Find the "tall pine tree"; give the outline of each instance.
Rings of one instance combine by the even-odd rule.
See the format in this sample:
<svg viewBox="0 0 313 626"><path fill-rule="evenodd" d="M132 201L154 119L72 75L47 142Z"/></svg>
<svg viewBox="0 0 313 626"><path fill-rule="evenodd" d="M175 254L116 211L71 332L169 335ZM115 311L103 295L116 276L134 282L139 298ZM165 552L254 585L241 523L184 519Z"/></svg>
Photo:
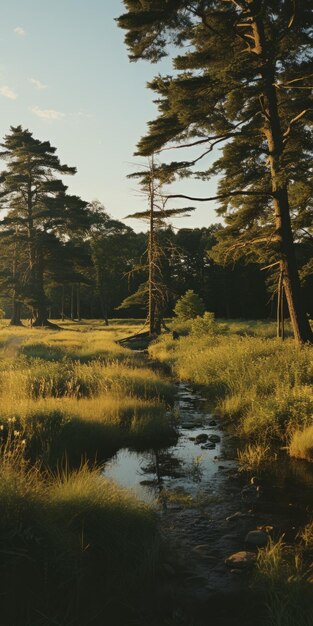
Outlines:
<svg viewBox="0 0 313 626"><path fill-rule="evenodd" d="M303 306L294 243L300 225L306 224L312 212L312 176L311 157L313 145L312 50L313 17L311 1L294 2L290 0L182 0L123 0L127 12L118 19L119 26L127 31L125 40L132 60L143 58L154 62L166 54L166 43L184 47L184 53L174 58L175 76L158 77L148 85L158 96L159 118L149 123L149 134L138 143L138 154L147 155L175 143L184 148L202 149L197 157L174 162L166 166L167 171L194 174L205 181L217 173L221 176L217 195L202 200L217 200L220 205L219 211L226 219L227 250L238 249L243 253L262 247L264 257L272 267L278 267L288 306L295 338L298 342L313 341L313 335ZM195 172L201 159L214 152L218 145L221 151L213 166Z"/></svg>
<svg viewBox="0 0 313 626"><path fill-rule="evenodd" d="M41 141L34 138L31 132L20 127L11 127L9 134L5 136L0 157L6 161L8 167L1 173L1 207L8 210L2 227L11 229L16 244L22 243L27 257L27 273L24 272L24 284L17 285L18 267L14 267L15 285L15 300L20 298L32 309L35 326L49 325L44 280L46 261L46 253L52 238L61 238L74 222L74 217L83 213L86 206L80 199L66 194L67 188L58 176L75 174L76 169L60 163L59 158L55 155L56 149L47 141Z"/></svg>

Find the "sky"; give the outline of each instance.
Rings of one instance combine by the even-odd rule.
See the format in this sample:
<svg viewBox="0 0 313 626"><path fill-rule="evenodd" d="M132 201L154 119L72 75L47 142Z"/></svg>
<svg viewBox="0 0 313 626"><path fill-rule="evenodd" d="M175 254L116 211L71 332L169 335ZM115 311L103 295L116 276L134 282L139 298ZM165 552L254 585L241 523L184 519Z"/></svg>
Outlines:
<svg viewBox="0 0 313 626"><path fill-rule="evenodd" d="M170 57L156 66L146 62L129 63L123 32L113 19L125 11L121 0L2 0L0 31L0 140L9 132L10 126L20 125L30 130L35 138L50 141L56 148L61 162L77 167L77 175L65 179L70 193L79 195L86 201L99 200L114 218L123 220L125 216L145 208L146 202L139 192L136 181L127 179L127 175L146 164L146 160L133 156L138 140L145 134L148 121L156 117L157 110L153 102L154 93L146 88L146 83L157 74L172 73ZM176 227L201 227L217 221L213 203L190 203L186 205L193 204L198 207L191 217L178 218L173 222ZM184 193L188 195L206 196L214 194L214 183L186 180L172 185L169 193ZM145 230L145 223L127 219L128 224L136 230ZM168 206L183 207L187 203L180 200Z"/></svg>

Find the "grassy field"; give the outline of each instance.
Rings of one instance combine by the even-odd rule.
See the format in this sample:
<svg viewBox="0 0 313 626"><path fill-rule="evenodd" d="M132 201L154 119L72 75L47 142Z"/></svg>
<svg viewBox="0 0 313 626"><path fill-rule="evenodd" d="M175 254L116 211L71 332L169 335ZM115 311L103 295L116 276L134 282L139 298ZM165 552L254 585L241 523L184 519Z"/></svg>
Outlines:
<svg viewBox="0 0 313 626"><path fill-rule="evenodd" d="M175 428L166 414L167 408L173 403L174 388L165 378L148 368L145 357L117 345L116 340L134 332L134 326L121 323L108 328L97 323L84 325L64 323L60 332L25 328L11 330L4 327L0 331L1 358L0 365L0 426L4 437L10 428L26 441L26 450L34 460L40 459L50 466L57 465L65 454L72 465L79 464L83 458L99 462L109 457L121 447L148 448L167 444L175 438Z"/></svg>
<svg viewBox="0 0 313 626"><path fill-rule="evenodd" d="M158 574L162 547L155 511L115 484L102 478L101 463L125 446L140 449L160 448L174 442L177 436L175 420L170 415L176 389L162 373L162 367L152 369L145 355L120 346L116 341L134 333L142 324L118 320L108 328L97 322L60 324L61 331L0 326L0 535L1 619L7 626L102 626L104 622L114 626L136 623L144 589L152 588ZM154 362L170 366L176 378L191 381L202 387L212 406L246 444L239 453L239 463L243 469L254 472L271 461L277 448L283 446L295 457L313 460L313 370L312 347L295 347L291 337L282 342L275 339L275 324L256 322L212 322L208 324L192 323L174 324L181 336L174 341L171 333L163 335L148 348ZM308 524L299 538L297 550L290 553L281 540L259 553L257 580L267 599L271 626L309 626L307 620L311 581L306 570L307 557L312 551L312 524Z"/></svg>
<svg viewBox="0 0 313 626"><path fill-rule="evenodd" d="M292 338L288 337L284 342L275 338L275 324L263 322L235 322L215 323L212 333L197 332L186 322L182 330L185 334L177 340L173 340L171 334L164 335L149 348L152 357L170 363L175 373L181 380L189 380L203 387L206 395L212 401L212 406L233 428L241 438L250 438L246 456L252 464L255 452L255 463L260 463L263 451L268 460L269 446L274 443L287 446L291 455L313 461L313 352L311 346L296 346Z"/></svg>
<svg viewBox="0 0 313 626"><path fill-rule="evenodd" d="M102 477L100 464L123 446L148 449L168 444L176 439L175 425L170 416L175 388L164 377L147 366L147 359L142 355L120 347L115 340L133 333L136 328L134 324L117 323L108 328L96 322L87 324L61 324L61 331L26 328L11 329L2 324L0 331L0 531L1 623L13 626L36 626L101 625L107 620L111 625L123 623L136 611L136 597L150 584L158 570L160 541L155 512L124 490Z"/></svg>

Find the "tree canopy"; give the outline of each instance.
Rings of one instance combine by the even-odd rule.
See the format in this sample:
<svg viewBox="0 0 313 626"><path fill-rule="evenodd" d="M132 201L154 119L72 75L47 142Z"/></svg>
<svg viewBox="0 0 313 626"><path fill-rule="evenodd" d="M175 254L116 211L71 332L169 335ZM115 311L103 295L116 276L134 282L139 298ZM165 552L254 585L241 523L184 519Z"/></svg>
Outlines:
<svg viewBox="0 0 313 626"><path fill-rule="evenodd" d="M173 45L184 50L173 59L174 76L157 77L148 85L157 95L158 117L149 123L148 134L139 141L137 154L148 155L167 147L199 149L199 155L172 162L160 168L160 177L165 172L183 176L192 174L204 180L219 175L219 187L216 196L201 199L217 201L226 226L221 244L228 254L251 255L280 270L295 336L299 342L313 339L305 313L301 295L294 245L303 227L312 228L312 165L310 156L313 147L312 124L312 45L313 19L311 2L294 3L289 0L223 0L199 1L175 0L145 1L123 0L127 12L118 19L119 26L127 31L125 39L131 60L146 59L156 63L164 54L173 54ZM209 167L204 160L209 156L217 157ZM199 169L202 160L205 167Z"/></svg>

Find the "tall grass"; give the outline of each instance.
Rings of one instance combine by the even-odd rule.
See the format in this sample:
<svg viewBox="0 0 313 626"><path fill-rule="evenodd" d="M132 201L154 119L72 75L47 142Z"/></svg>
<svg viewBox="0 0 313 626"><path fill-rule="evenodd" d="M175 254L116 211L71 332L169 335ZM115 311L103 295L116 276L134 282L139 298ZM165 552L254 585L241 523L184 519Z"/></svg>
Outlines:
<svg viewBox="0 0 313 626"><path fill-rule="evenodd" d="M58 624L84 625L89 623L102 625L107 620L111 623L124 623L121 617L123 605L132 605L138 586L143 590L157 572L160 543L155 515L151 509L112 483L105 480L97 470L90 471L85 465L75 472L63 471L44 480L37 470L0 462L0 499L2 514L0 520L0 539L1 623L19 626L30 626Z"/></svg>
<svg viewBox="0 0 313 626"><path fill-rule="evenodd" d="M169 445L176 437L175 425L166 410L173 402L175 387L160 374L147 367L147 359L116 344L115 339L130 332L128 326L117 324L110 330L93 325L69 327L67 323L61 332L26 329L0 330L0 342L3 334L3 353L8 355L0 363L0 425L7 431L9 421L15 419L17 428L24 431L27 444L26 449L30 459L40 458L46 464L54 466L65 457L76 466L80 464L82 458L101 461L112 455L121 447L148 448Z"/></svg>
<svg viewBox="0 0 313 626"><path fill-rule="evenodd" d="M301 551L284 545L283 537L276 542L270 541L267 547L259 551L257 565L258 571L256 581L258 589L264 592L267 612L266 626L310 626L313 622L312 586L309 572L304 564Z"/></svg>
<svg viewBox="0 0 313 626"><path fill-rule="evenodd" d="M98 464L124 446L152 448L168 444L177 434L168 410L174 398L174 387L159 374L153 372L142 355L136 355L116 344L115 339L135 330L118 324L109 330L94 324L83 325L65 324L65 330L58 332L30 329L0 329L0 549L1 623L13 626L101 626L105 623L115 626L133 622L137 618L140 600L158 572L160 553L160 539L155 511L104 477Z"/></svg>
<svg viewBox="0 0 313 626"><path fill-rule="evenodd" d="M285 342L266 336L267 325L261 326L257 324L253 325L255 336L250 336L251 332L243 334L243 324L239 324L242 332L238 333L238 323L234 327L230 324L226 334L224 326L220 334L218 330L212 335L198 337L191 334L175 341L167 334L149 348L152 356L171 363L174 370L181 379L187 379L203 387L214 408L233 425L239 435L255 438L266 447L269 441L275 439L289 443L294 431L313 424L313 367L312 348L309 346L297 347L290 338Z"/></svg>

